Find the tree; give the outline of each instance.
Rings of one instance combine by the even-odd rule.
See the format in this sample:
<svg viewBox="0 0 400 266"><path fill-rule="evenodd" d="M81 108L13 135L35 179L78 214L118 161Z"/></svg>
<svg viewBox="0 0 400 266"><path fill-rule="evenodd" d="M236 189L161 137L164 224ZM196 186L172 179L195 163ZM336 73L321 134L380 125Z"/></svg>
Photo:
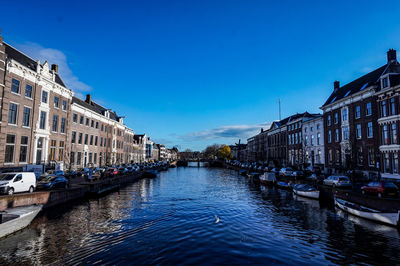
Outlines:
<svg viewBox="0 0 400 266"><path fill-rule="evenodd" d="M222 146L218 149L217 153L217 157L220 159L225 159L223 160L231 159L233 157L231 153L230 147L226 145L220 145Z"/></svg>
<svg viewBox="0 0 400 266"><path fill-rule="evenodd" d="M205 150L203 152L204 158L209 159L215 159L215 158L217 155L217 153L220 147L220 145L216 144L212 144L214 145L207 146Z"/></svg>

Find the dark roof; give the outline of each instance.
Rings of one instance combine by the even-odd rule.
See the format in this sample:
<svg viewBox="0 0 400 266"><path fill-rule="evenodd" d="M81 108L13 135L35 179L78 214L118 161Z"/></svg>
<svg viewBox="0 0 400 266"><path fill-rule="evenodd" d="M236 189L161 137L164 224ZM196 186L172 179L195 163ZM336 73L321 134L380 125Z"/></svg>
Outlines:
<svg viewBox="0 0 400 266"><path fill-rule="evenodd" d="M5 52L8 58L10 58L16 61L26 67L36 72L37 68L37 62L31 58L15 48L4 42L5 48ZM55 80L56 83L64 87L66 87L66 86L62 80L58 73L56 73Z"/></svg>
<svg viewBox="0 0 400 266"><path fill-rule="evenodd" d="M104 113L107 109L109 111L110 115L110 119L112 119L116 121L118 121L118 117L119 118L115 112L101 106L92 101L91 104L87 103L87 102L80 99L76 97L73 97L72 102L80 105L93 111L102 115L104 115Z"/></svg>
<svg viewBox="0 0 400 266"><path fill-rule="evenodd" d="M324 106L332 103L344 98L351 96L351 95L363 90L367 87L373 85L379 84L378 82L380 77L386 73L400 73L400 67L397 61L393 63L386 64L370 72L355 80L354 80L347 84L339 88L336 92L334 91L323 105Z"/></svg>
<svg viewBox="0 0 400 266"><path fill-rule="evenodd" d="M317 117L321 115L319 114L311 114L307 112L303 112L305 113L297 113L291 116L290 116L278 121L274 121L271 126L270 129L274 129L285 125L291 122L292 121L296 120L300 118L307 117Z"/></svg>

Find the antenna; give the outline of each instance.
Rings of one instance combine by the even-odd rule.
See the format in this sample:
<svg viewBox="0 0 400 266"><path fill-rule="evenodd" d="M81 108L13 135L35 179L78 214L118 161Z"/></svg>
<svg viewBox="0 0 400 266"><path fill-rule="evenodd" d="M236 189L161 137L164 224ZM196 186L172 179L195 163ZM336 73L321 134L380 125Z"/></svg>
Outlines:
<svg viewBox="0 0 400 266"><path fill-rule="evenodd" d="M279 107L279 120L281 120L281 105L280 98L278 99Z"/></svg>

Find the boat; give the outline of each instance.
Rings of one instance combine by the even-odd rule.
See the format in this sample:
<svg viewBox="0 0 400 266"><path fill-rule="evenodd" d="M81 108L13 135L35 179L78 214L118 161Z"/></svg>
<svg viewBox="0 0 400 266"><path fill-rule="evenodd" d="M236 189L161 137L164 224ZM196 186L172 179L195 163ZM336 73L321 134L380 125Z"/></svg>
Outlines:
<svg viewBox="0 0 400 266"><path fill-rule="evenodd" d="M292 188L289 183L281 181L280 181L276 183L277 187L283 189L290 189Z"/></svg>
<svg viewBox="0 0 400 266"><path fill-rule="evenodd" d="M247 176L247 170L243 170L243 169L239 171L239 174L242 176Z"/></svg>
<svg viewBox="0 0 400 266"><path fill-rule="evenodd" d="M0 212L0 238L1 238L27 227L36 216L42 209L42 205L28 205L30 206L25 206L10 208Z"/></svg>
<svg viewBox="0 0 400 266"><path fill-rule="evenodd" d="M340 209L346 212L359 217L370 220L390 225L397 226L399 221L399 211L395 212L384 212L366 207L358 204L354 203L335 197L335 206Z"/></svg>
<svg viewBox="0 0 400 266"><path fill-rule="evenodd" d="M260 176L261 174L257 172L252 172L247 175L249 179L250 180L254 182L254 181L256 182L260 181Z"/></svg>
<svg viewBox="0 0 400 266"><path fill-rule="evenodd" d="M297 195L309 198L315 199L319 199L320 193L320 191L316 188L307 184L297 184L293 186L293 192Z"/></svg>
<svg viewBox="0 0 400 266"><path fill-rule="evenodd" d="M157 176L158 172L157 170L147 170L143 173L143 177L151 178L155 178Z"/></svg>
<svg viewBox="0 0 400 266"><path fill-rule="evenodd" d="M275 184L277 180L276 177L275 173L271 172L265 172L264 174L259 177L260 178L260 182L267 185L271 185Z"/></svg>

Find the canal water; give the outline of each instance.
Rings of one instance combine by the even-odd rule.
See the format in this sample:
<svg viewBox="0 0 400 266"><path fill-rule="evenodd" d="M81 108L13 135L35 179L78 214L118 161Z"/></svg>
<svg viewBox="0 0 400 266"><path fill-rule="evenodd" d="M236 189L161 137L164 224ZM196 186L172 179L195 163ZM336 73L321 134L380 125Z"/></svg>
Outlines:
<svg viewBox="0 0 400 266"><path fill-rule="evenodd" d="M28 228L16 234L0 240L0 264L110 264L306 264L378 264L383 265L397 264L400 260L400 238L397 229L364 221L341 213L328 204L294 197L291 192L252 184L233 170L190 167L169 169L153 179L144 179L98 199L85 200L50 210L38 216Z"/></svg>

